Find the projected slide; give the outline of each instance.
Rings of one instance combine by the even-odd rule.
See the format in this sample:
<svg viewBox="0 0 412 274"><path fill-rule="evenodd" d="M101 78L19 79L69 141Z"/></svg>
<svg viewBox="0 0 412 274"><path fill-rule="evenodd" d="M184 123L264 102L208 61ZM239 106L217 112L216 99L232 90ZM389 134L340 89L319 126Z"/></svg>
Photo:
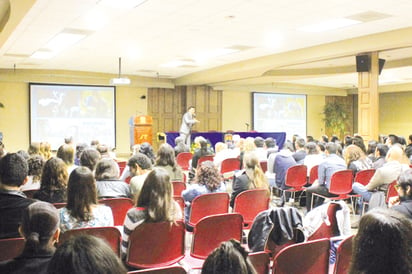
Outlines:
<svg viewBox="0 0 412 274"><path fill-rule="evenodd" d="M30 136L31 142L42 142L47 141L52 145L52 149L57 149L60 145L64 143L64 138L72 136L75 143L82 142L89 144L91 140L98 140L102 143L115 148L115 88L104 86L85 86L65 85L43 84L36 84L30 83Z"/></svg>
<svg viewBox="0 0 412 274"><path fill-rule="evenodd" d="M287 139L291 140L293 134L297 134L302 137L306 137L306 96L304 95L285 94L267 93L261 93L253 92L253 129L257 131L270 132L287 132Z"/></svg>

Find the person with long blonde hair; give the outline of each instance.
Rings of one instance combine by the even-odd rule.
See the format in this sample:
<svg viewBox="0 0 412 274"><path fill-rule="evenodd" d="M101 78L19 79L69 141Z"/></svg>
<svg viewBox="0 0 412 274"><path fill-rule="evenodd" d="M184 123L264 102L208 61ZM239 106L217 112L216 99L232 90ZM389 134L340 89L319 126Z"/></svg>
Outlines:
<svg viewBox="0 0 412 274"><path fill-rule="evenodd" d="M269 186L268 181L260 165L259 159L254 152L248 152L244 154L243 161L244 170L235 173L233 181L233 191L231 197L230 206L233 207L236 196L242 192L249 189L261 188L269 190Z"/></svg>
<svg viewBox="0 0 412 274"><path fill-rule="evenodd" d="M346 147L343 154L345 162L346 162L347 168L353 170L355 175L358 171L359 171L372 168L372 162L366 155L359 146L355 145L348 145L350 146Z"/></svg>

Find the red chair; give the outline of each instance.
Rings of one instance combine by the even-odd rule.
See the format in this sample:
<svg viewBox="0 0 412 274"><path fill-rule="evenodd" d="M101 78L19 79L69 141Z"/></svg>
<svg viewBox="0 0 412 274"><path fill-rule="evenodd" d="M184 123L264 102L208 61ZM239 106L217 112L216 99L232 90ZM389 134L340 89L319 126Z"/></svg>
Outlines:
<svg viewBox="0 0 412 274"><path fill-rule="evenodd" d="M293 198L295 194L295 193L304 190L304 186L306 185L307 181L307 167L304 165L298 165L290 167L289 167L287 171L286 170L285 181L285 186L290 187L286 189L285 188L284 192L292 192Z"/></svg>
<svg viewBox="0 0 412 274"><path fill-rule="evenodd" d="M199 220L207 216L218 214L228 213L229 205L229 194L225 192L221 193L213 193L203 194L198 196L194 198L191 204L191 212L189 217L188 226L194 227Z"/></svg>
<svg viewBox="0 0 412 274"><path fill-rule="evenodd" d="M366 186L369 182L370 180L373 176L375 172L375 169L365 169L367 170L362 170L357 172L355 176L354 181L355 182L361 183L361 184Z"/></svg>
<svg viewBox="0 0 412 274"><path fill-rule="evenodd" d="M309 182L308 182L311 186L314 182L314 181L318 179L318 169L319 165L316 165L311 168L309 178Z"/></svg>
<svg viewBox="0 0 412 274"><path fill-rule="evenodd" d="M180 181L172 181L173 189L173 195L177 196L181 196L182 192L186 189L186 184L184 182Z"/></svg>
<svg viewBox="0 0 412 274"><path fill-rule="evenodd" d="M180 152L176 157L176 161L179 166L184 170L189 170L190 166L189 167L189 162L192 158L193 157L192 153L188 152Z"/></svg>
<svg viewBox="0 0 412 274"><path fill-rule="evenodd" d="M202 156L198 159L197 166L200 166L202 162L207 161L212 161L212 163L214 159L214 155L204 155L206 156Z"/></svg>
<svg viewBox="0 0 412 274"><path fill-rule="evenodd" d="M193 258L206 259L209 254L223 242L233 239L241 241L242 237L243 218L240 214L234 213L222 214L208 216L203 218L194 226L193 237L190 254Z"/></svg>
<svg viewBox="0 0 412 274"><path fill-rule="evenodd" d="M267 161L260 161L260 165L263 172L265 173L267 170Z"/></svg>
<svg viewBox="0 0 412 274"><path fill-rule="evenodd" d="M185 229L183 221L178 221L174 224L169 222L149 223L144 223L136 227L129 236L129 244L125 263L129 266L140 269L143 268L151 268L168 266L178 262L184 257L185 245Z"/></svg>
<svg viewBox="0 0 412 274"><path fill-rule="evenodd" d="M290 245L279 252L274 259L273 266L273 274L291 274L324 273L328 273L329 263L330 243L329 239L320 239L318 240Z"/></svg>
<svg viewBox="0 0 412 274"><path fill-rule="evenodd" d="M394 181L388 185L388 188L386 194L386 203L388 203L390 198L393 197L399 196L398 195L398 193L395 187L395 186L397 183L396 179L395 181Z"/></svg>
<svg viewBox="0 0 412 274"><path fill-rule="evenodd" d="M259 212L263 211L269 208L269 202L270 198L269 195L269 191L265 189L250 189L252 190L247 190L240 193L235 199L234 203L233 212L241 214L243 218L245 228L249 228L255 218Z"/></svg>
<svg viewBox="0 0 412 274"><path fill-rule="evenodd" d="M53 204L56 208L57 209L63 208L66 207L67 203L53 203Z"/></svg>
<svg viewBox="0 0 412 274"><path fill-rule="evenodd" d="M248 257L251 263L255 269L257 274L265 274L269 273L270 261L270 257L269 253L263 251L261 252L248 253Z"/></svg>
<svg viewBox="0 0 412 274"><path fill-rule="evenodd" d="M307 239L308 241L312 240L316 240L318 239L335 237L340 235L336 215L337 211L340 209L340 205L338 203L330 202L328 206L327 213L329 224L322 222L321 226L311 235Z"/></svg>
<svg viewBox="0 0 412 274"><path fill-rule="evenodd" d="M69 230L61 234L59 240L59 244L63 243L71 237L74 236L86 234L87 235L91 235L102 239L106 241L115 253L120 257L121 232L115 227L89 227L85 228L81 228Z"/></svg>
<svg viewBox="0 0 412 274"><path fill-rule="evenodd" d="M119 176L122 174L127 165L127 161L118 161L117 163L119 167Z"/></svg>
<svg viewBox="0 0 412 274"><path fill-rule="evenodd" d="M224 179L229 179L233 177L233 173L234 171L239 169L240 165L240 160L237 158L229 158L222 161L220 169L220 173L226 178Z"/></svg>
<svg viewBox="0 0 412 274"><path fill-rule="evenodd" d="M129 274L147 273L148 274L185 274L187 273L185 269L181 266L169 266L165 267L161 267L155 268L145 269L133 271L126 272Z"/></svg>
<svg viewBox="0 0 412 274"><path fill-rule="evenodd" d="M25 240L21 237L22 238L14 238L0 239L0 262L13 259L21 254L24 248L25 244Z"/></svg>
<svg viewBox="0 0 412 274"><path fill-rule="evenodd" d="M99 200L99 204L104 204L110 207L112 211L114 220L114 225L117 226L122 226L124 222L127 211L131 208L135 206L132 200L128 198L106 198L108 199L103 199Z"/></svg>
<svg viewBox="0 0 412 274"><path fill-rule="evenodd" d="M345 274L349 272L349 269L352 257L352 247L353 239L353 235L344 239L339 245L336 251L336 259L333 273L336 274Z"/></svg>
<svg viewBox="0 0 412 274"><path fill-rule="evenodd" d="M353 170L341 170L336 172L332 175L329 189L329 193L333 194L338 196L330 197L324 196L313 192L311 204L311 208L313 208L313 204L314 196L318 196L324 198L326 198L332 200L338 200L351 199L352 208L352 212L356 212L354 211L352 197L353 199L354 195L349 195L352 191L353 174Z"/></svg>
<svg viewBox="0 0 412 274"><path fill-rule="evenodd" d="M181 207L182 212L184 212L184 204L185 206L184 199L180 196L173 196L174 201L176 201L179 205L180 209Z"/></svg>

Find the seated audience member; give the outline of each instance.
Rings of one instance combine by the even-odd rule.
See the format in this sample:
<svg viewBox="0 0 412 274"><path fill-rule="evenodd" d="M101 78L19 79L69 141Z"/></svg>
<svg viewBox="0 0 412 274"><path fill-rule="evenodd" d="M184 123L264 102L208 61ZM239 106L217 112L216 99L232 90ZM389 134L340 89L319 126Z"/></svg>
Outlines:
<svg viewBox="0 0 412 274"><path fill-rule="evenodd" d="M195 145L199 147L194 152L191 163L191 172L194 174L197 168L197 164L200 157L204 156L213 155L213 153L208 147L208 145L207 140L200 136L197 136L194 141Z"/></svg>
<svg viewBox="0 0 412 274"><path fill-rule="evenodd" d="M60 158L52 157L44 165L42 173L40 189L32 196L36 199L44 201L51 203L61 203L66 202L67 185L68 177L68 173L67 168L63 161Z"/></svg>
<svg viewBox="0 0 412 274"><path fill-rule="evenodd" d="M0 159L0 235L0 239L5 238L11 238L20 237L18 230L22 218L23 210L35 200L27 198L24 193L20 191L20 186L26 182L28 173L28 166L26 161L19 155L15 153L8 153Z"/></svg>
<svg viewBox="0 0 412 274"><path fill-rule="evenodd" d="M305 146L306 152L307 153L303 163L306 167L307 165L307 176L309 177L311 169L315 166L320 164L324 159L324 158L319 152L316 143L312 142L308 142Z"/></svg>
<svg viewBox="0 0 412 274"><path fill-rule="evenodd" d="M354 274L362 273L364 274L387 273L412 273L412 224L406 217L399 213L391 210L383 209L375 209L366 214L361 218L358 231L353 242L351 266L349 273Z"/></svg>
<svg viewBox="0 0 412 274"><path fill-rule="evenodd" d="M185 202L185 222L187 223L189 219L191 208L191 203L193 199L200 195L208 193L221 192L226 192L226 187L224 183L221 175L216 167L212 161L203 161L198 168L194 181L187 189L182 192L182 196Z"/></svg>
<svg viewBox="0 0 412 274"><path fill-rule="evenodd" d="M57 249L49 264L48 270L48 274L71 274L75 273L114 274L126 274L127 270L119 258L105 241L96 237L88 235L81 235L72 237L60 245Z"/></svg>
<svg viewBox="0 0 412 274"><path fill-rule="evenodd" d="M40 145L40 154L44 159L45 161L49 160L52 156L51 148L51 144L47 142L41 142Z"/></svg>
<svg viewBox="0 0 412 274"><path fill-rule="evenodd" d="M58 241L60 231L59 228L59 218L57 210L52 204L45 202L38 201L31 204L23 211L22 219L22 223L19 230L21 234L25 239L25 245L22 254L11 260L0 263L0 273L6 274L10 273L27 273L46 274L48 265L52 257L55 250L54 244Z"/></svg>
<svg viewBox="0 0 412 274"><path fill-rule="evenodd" d="M338 145L334 143L329 142L326 146L326 157L324 161L319 165L318 170L318 179L310 187L306 188L306 196L307 194L306 203L307 211L311 211L311 206L312 194L315 193L331 197L336 195L329 193L329 189L332 175L337 171L346 169L346 163L341 157L336 154L338 150ZM324 199L320 197L315 197L318 199L314 199L313 206L315 207L320 205L323 203Z"/></svg>
<svg viewBox="0 0 412 274"><path fill-rule="evenodd" d="M38 155L34 155L27 160L29 170L28 173L28 182L23 185L22 186L20 190L22 191L31 190L35 190L40 189L40 183L42 172L43 167L45 162L42 156Z"/></svg>
<svg viewBox="0 0 412 274"><path fill-rule="evenodd" d="M306 156L305 145L305 140L302 138L297 138L295 142L295 146L296 150L293 154L292 156L296 162L296 164L300 165L303 164L304 160Z"/></svg>
<svg viewBox="0 0 412 274"><path fill-rule="evenodd" d="M108 158L112 158L110 154L109 147L107 145L103 144L99 144L96 146L96 150L100 153L101 159Z"/></svg>
<svg viewBox="0 0 412 274"><path fill-rule="evenodd" d="M231 195L230 206L233 207L236 196L240 194L240 193L249 189L261 188L269 190L269 185L266 177L261 168L259 160L257 156L252 152L248 152L244 154L243 165L246 168L243 170L241 170L235 173L233 181L233 191Z"/></svg>
<svg viewBox="0 0 412 274"><path fill-rule="evenodd" d="M141 153L137 153L129 159L127 164L129 168L130 173L132 177L130 181L130 190L133 197L134 202L136 203L140 194L142 188L145 180L148 174L152 169L152 165L150 159L145 155Z"/></svg>
<svg viewBox="0 0 412 274"><path fill-rule="evenodd" d="M168 222L172 223L182 218L182 213L180 207L173 199L173 191L169 176L167 171L161 168L154 168L148 175L145 181L137 202L136 207L132 208L127 212L124 224L124 229L122 235L122 242L121 246L122 256L125 259L127 252L129 235L136 227L145 222Z"/></svg>
<svg viewBox="0 0 412 274"><path fill-rule="evenodd" d="M360 147L359 147L355 145L349 145L344 151L344 157L347 167L347 169L353 170L354 174L354 175L359 171L372 168L372 164L371 160L367 157Z"/></svg>
<svg viewBox="0 0 412 274"><path fill-rule="evenodd" d="M110 158L103 158L97 163L95 173L97 192L99 199L104 198L118 198L120 197L131 198L130 188L128 184L124 182L119 180L119 167L115 160Z"/></svg>
<svg viewBox="0 0 412 274"><path fill-rule="evenodd" d="M231 148L229 148L227 144L222 142L217 142L215 145L215 151L216 153L214 157L213 158L213 162L218 168L218 170L220 170L222 162L226 159L233 158L237 158L237 154L235 150Z"/></svg>
<svg viewBox="0 0 412 274"><path fill-rule="evenodd" d="M59 210L60 222L60 228L63 234L67 230L85 227L92 227L113 226L113 215L110 207L98 203L97 198L97 192L95 180L91 171L85 167L78 167L70 174L68 186L67 206Z"/></svg>
<svg viewBox="0 0 412 274"><path fill-rule="evenodd" d="M179 153L184 152L190 152L190 149L188 145L184 143L184 139L183 136L179 136L175 138L175 148L174 146L175 155L176 157Z"/></svg>
<svg viewBox="0 0 412 274"><path fill-rule="evenodd" d="M82 152L86 149L87 149L88 145L85 143L78 143L75 148L76 150L75 154L74 163L76 166L80 166L80 156Z"/></svg>
<svg viewBox="0 0 412 274"><path fill-rule="evenodd" d="M66 165L68 173L68 174L72 173L70 172L77 167L74 163L74 149L72 145L68 144L62 144L58 149L56 155L59 158L63 160L63 161Z"/></svg>
<svg viewBox="0 0 412 274"><path fill-rule="evenodd" d="M96 149L92 148L87 148L81 153L80 158L80 166L83 166L88 168L93 172L95 172L95 169L98 162L101 158L101 156L99 152Z"/></svg>
<svg viewBox="0 0 412 274"><path fill-rule="evenodd" d="M23 150L18 150L16 153L21 156L27 161L28 161L31 156L25 151ZM38 156L37 154L36 156Z"/></svg>
<svg viewBox="0 0 412 274"><path fill-rule="evenodd" d="M359 135L355 135L352 139L352 144L357 146L360 147L363 152L366 153L366 149L363 138Z"/></svg>
<svg viewBox="0 0 412 274"><path fill-rule="evenodd" d="M378 144L375 151L375 161L373 162L372 167L373 169L377 169L383 166L386 162L386 157L388 150L389 152L389 148L387 145L383 144Z"/></svg>
<svg viewBox="0 0 412 274"><path fill-rule="evenodd" d="M266 151L267 153L267 158L268 158L270 154L278 152L279 149L276 142L276 139L275 139L271 137L267 137L265 140Z"/></svg>
<svg viewBox="0 0 412 274"><path fill-rule="evenodd" d="M145 142L140 145L139 150L140 153L144 154L151 160L152 164L154 164L156 159L156 156L154 152L153 148L150 143L146 142Z"/></svg>
<svg viewBox="0 0 412 274"><path fill-rule="evenodd" d="M254 138L252 137L248 137L244 140L243 144L242 149L240 152L239 158L240 160L240 169L244 168L243 166L242 168L243 162L243 158L245 153L249 152L253 152L254 151L256 147L254 142Z"/></svg>
<svg viewBox="0 0 412 274"><path fill-rule="evenodd" d="M156 159L155 163L155 167L163 168L164 169L168 172L170 180L173 181L183 181L183 174L182 169L178 165L175 159L174 152L173 148L168 144L164 142L159 148Z"/></svg>
<svg viewBox="0 0 412 274"><path fill-rule="evenodd" d="M228 241L223 243L211 253L209 255L206 259L203 265L201 274L219 274L223 273L228 274L255 274L256 272L253 266L248 258L248 253L241 245L238 241L232 239Z"/></svg>
<svg viewBox="0 0 412 274"><path fill-rule="evenodd" d="M412 162L412 134L410 135L409 136L407 141L408 143L405 149L406 156L407 156L411 164Z"/></svg>
<svg viewBox="0 0 412 274"><path fill-rule="evenodd" d="M32 144L31 142L27 151L30 157L31 156L36 155L40 155L40 143L38 142L32 142Z"/></svg>
<svg viewBox="0 0 412 274"><path fill-rule="evenodd" d="M375 159L375 154L376 148L378 144L377 141L373 140L369 140L371 141L368 141L368 146L366 154L369 159L370 159L372 163L373 162L377 159Z"/></svg>
<svg viewBox="0 0 412 274"><path fill-rule="evenodd" d="M93 148L97 149L97 147L100 143L99 140L92 140L90 144L90 147Z"/></svg>
<svg viewBox="0 0 412 274"><path fill-rule="evenodd" d="M1 141L0 142L0 158L1 158L7 154L7 151L6 151L4 143Z"/></svg>
<svg viewBox="0 0 412 274"><path fill-rule="evenodd" d="M321 141L325 143L328 143L329 141L329 137L326 135L322 135L321 137Z"/></svg>
<svg viewBox="0 0 412 274"><path fill-rule="evenodd" d="M411 220L412 218L412 169L409 169L403 172L402 172L399 178L395 187L399 196L391 198L388 205L392 209L402 213Z"/></svg>
<svg viewBox="0 0 412 274"><path fill-rule="evenodd" d="M377 190L381 190L386 191L389 184L395 180L397 180L402 171L409 169L408 165L404 163L405 159L403 149L398 145L393 145L389 150L386 158L387 162L381 167L377 169L374 174L369 183L365 186L357 182L354 183L352 187L354 192L361 195L363 200L368 202L371 197L373 192Z"/></svg>
<svg viewBox="0 0 412 274"><path fill-rule="evenodd" d="M254 142L255 146L254 152L260 161L267 161L267 152L264 146L265 146L265 140L261 137L257 136L259 137L254 138Z"/></svg>

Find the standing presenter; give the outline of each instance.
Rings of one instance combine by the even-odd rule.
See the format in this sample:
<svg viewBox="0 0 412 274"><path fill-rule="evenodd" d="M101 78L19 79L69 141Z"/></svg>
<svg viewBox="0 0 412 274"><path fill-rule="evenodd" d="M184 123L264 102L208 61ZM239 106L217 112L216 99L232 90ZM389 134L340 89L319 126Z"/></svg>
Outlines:
<svg viewBox="0 0 412 274"><path fill-rule="evenodd" d="M179 132L181 137L182 136L184 140L184 143L188 145L190 148L190 144L191 138L190 139L191 129L195 123L199 123L200 121L195 118L196 117L195 112L195 107L191 106L190 106L187 111L183 116L182 119L182 123Z"/></svg>

